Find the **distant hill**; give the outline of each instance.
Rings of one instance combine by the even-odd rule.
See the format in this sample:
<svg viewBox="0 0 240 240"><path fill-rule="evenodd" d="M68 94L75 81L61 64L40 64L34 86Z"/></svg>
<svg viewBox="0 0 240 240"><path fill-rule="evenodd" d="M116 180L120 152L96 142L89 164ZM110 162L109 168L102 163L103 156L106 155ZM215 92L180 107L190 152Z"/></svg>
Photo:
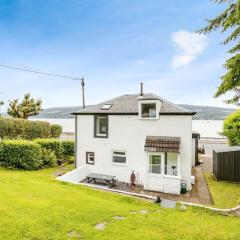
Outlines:
<svg viewBox="0 0 240 240"><path fill-rule="evenodd" d="M81 107L75 106L77 107L59 107L47 108L42 111L41 112L40 114L35 117L37 118L73 118L73 114L72 116L71 113L74 112L80 111Z"/></svg>
<svg viewBox="0 0 240 240"><path fill-rule="evenodd" d="M237 109L222 108L218 107L204 106L191 105L183 104L178 105L189 110L197 113L194 117L194 119L205 120L222 120L227 116L236 110ZM82 108L78 106L74 107L60 107L48 108L42 111L37 117L38 118L72 118L74 117L70 114L73 112L77 112Z"/></svg>
<svg viewBox="0 0 240 240"><path fill-rule="evenodd" d="M202 106L192 105L182 104L178 106L180 106L184 108L197 113L198 114L194 115L193 119L202 120L222 120L227 116L237 110L235 109L226 108L207 106Z"/></svg>

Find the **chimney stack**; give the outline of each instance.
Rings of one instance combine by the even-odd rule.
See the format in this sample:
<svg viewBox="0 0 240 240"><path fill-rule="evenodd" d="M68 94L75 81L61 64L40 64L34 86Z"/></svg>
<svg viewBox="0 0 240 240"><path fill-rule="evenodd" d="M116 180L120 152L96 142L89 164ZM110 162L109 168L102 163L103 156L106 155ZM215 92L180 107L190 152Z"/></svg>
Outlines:
<svg viewBox="0 0 240 240"><path fill-rule="evenodd" d="M141 81L140 86L140 94L138 95L143 96L144 95L143 90L143 83Z"/></svg>

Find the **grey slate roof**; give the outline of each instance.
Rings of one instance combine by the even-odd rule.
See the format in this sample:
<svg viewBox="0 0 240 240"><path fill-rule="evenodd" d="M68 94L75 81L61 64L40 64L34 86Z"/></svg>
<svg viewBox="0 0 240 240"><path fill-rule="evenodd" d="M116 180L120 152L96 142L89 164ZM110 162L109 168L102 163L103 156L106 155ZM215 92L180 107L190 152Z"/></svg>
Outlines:
<svg viewBox="0 0 240 240"><path fill-rule="evenodd" d="M128 95L123 95L103 102L95 105L88 106L84 109L82 109L78 112L73 113L71 114L78 115L99 114L113 114L119 115L123 114L128 115L137 115L138 113L138 106L139 94L126 94ZM195 113L189 111L170 102L154 94L150 93L146 93L140 98L146 100L158 100L162 101L162 105L160 110L160 114L179 115L194 115ZM112 104L111 108L107 110L103 110L102 108L105 104Z"/></svg>

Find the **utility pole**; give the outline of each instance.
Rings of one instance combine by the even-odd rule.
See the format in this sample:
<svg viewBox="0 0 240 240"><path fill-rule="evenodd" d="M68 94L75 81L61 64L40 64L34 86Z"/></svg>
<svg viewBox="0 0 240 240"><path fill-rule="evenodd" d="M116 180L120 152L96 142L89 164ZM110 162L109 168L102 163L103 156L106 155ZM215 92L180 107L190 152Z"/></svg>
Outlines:
<svg viewBox="0 0 240 240"><path fill-rule="evenodd" d="M81 79L82 94L82 104L83 110L85 107L85 92L84 88L85 84L83 76Z"/></svg>

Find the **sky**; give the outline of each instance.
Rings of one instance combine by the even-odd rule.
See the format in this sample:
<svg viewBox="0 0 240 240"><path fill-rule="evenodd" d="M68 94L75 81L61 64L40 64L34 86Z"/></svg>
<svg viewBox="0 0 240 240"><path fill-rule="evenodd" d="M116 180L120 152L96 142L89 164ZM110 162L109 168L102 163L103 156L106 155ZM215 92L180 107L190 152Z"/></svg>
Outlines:
<svg viewBox="0 0 240 240"><path fill-rule="evenodd" d="M80 78L84 75L85 85L86 104L94 104L123 94L140 93L140 82L144 82L144 92L152 92L175 103L229 107L233 107L222 102L229 97L212 98L221 81L220 77L224 72L223 63L229 56L226 51L231 47L220 44L224 38L224 34L217 32L206 35L199 35L194 32L207 24L205 19L215 17L225 7L208 0L174 0L170 1L166 0L73 0L44 0L40 1L30 0L0 0L0 64L18 66L51 73L67 75ZM29 73L0 67L0 99L6 103L3 109L7 107L8 100L22 98L25 93L31 92L34 97L42 99L44 108L54 107L77 106L81 105L81 89L80 82L71 80Z"/></svg>

